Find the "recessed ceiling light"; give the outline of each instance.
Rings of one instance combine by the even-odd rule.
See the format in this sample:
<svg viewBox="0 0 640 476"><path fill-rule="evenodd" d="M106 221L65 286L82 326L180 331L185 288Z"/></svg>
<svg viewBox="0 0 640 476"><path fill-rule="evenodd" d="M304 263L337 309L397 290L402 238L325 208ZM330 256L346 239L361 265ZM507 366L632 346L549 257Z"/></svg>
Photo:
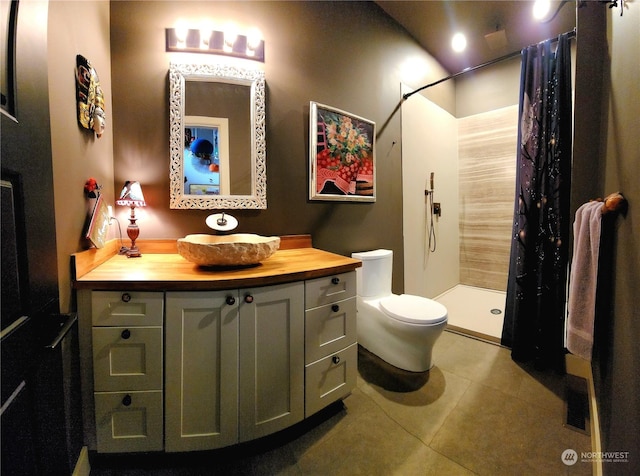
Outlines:
<svg viewBox="0 0 640 476"><path fill-rule="evenodd" d="M457 33L452 37L452 41L451 43L452 49L456 52L461 52L465 50L467 43L467 41L465 35L461 33Z"/></svg>
<svg viewBox="0 0 640 476"><path fill-rule="evenodd" d="M534 3L532 12L535 19L540 21L545 19L549 13L551 6L550 0L536 0Z"/></svg>

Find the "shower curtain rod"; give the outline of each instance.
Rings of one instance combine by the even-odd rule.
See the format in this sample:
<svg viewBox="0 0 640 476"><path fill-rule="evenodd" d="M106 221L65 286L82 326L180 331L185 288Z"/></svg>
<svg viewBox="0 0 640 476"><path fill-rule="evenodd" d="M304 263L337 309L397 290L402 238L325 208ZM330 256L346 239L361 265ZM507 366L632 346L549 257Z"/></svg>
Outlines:
<svg viewBox="0 0 640 476"><path fill-rule="evenodd" d="M467 68L459 72L450 75L434 82L421 87L409 93L403 94L403 100L406 100L413 95L423 90L437 85L448 80L453 79L463 74L470 72L516 57L522 54L522 50L513 52L489 61L476 66ZM576 37L576 28L566 33L569 39L572 39ZM551 40L553 41L557 41L557 37ZM541 42L536 44L543 43Z"/></svg>

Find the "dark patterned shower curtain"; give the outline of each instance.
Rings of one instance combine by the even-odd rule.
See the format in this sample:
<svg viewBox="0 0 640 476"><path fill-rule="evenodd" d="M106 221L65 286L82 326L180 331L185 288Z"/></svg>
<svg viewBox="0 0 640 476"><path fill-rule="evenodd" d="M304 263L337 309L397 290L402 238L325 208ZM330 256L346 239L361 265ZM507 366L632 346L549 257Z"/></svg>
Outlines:
<svg viewBox="0 0 640 476"><path fill-rule="evenodd" d="M513 230L502 342L512 349L512 358L517 361L534 363L537 368L563 369L566 271L570 228L569 208L572 150L571 56L568 34L563 34L558 38L555 52L552 47L554 39L523 49L522 54L516 183Z"/></svg>

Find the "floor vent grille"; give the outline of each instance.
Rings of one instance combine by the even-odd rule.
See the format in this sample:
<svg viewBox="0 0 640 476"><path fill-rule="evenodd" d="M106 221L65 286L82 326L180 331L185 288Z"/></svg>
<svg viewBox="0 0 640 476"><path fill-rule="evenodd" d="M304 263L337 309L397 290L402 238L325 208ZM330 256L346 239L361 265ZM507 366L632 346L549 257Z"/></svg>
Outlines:
<svg viewBox="0 0 640 476"><path fill-rule="evenodd" d="M575 431L588 435L590 435L590 415L587 380L583 378L572 375L567 375L567 379L565 405L565 419L564 426Z"/></svg>

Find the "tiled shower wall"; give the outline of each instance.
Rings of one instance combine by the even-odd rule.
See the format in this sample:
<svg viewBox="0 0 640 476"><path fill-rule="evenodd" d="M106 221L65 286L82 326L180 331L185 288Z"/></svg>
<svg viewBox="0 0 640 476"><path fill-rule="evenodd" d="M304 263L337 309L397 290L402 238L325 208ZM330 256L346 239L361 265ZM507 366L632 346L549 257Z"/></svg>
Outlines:
<svg viewBox="0 0 640 476"><path fill-rule="evenodd" d="M515 184L518 111L518 105L458 119L459 199L460 279L460 284L505 291L507 283L512 227Z"/></svg>

